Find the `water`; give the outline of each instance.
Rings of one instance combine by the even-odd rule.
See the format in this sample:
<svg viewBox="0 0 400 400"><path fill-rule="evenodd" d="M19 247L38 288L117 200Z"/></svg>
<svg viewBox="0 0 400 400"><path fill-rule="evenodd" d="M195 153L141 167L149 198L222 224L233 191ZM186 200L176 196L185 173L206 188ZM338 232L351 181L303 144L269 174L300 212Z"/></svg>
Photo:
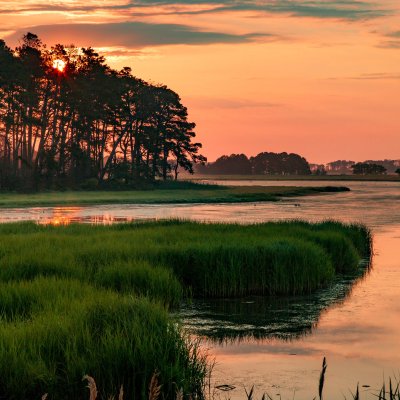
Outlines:
<svg viewBox="0 0 400 400"><path fill-rule="evenodd" d="M59 224L73 222L109 223L144 219L177 218L190 218L203 221L254 222L299 218L315 221L331 218L347 222L361 222L367 224L374 232L374 254L372 270L353 285L349 279L339 280L328 290L307 297L272 299L252 298L233 301L195 302L181 311L187 327L208 338L204 345L217 362L213 376L213 385L229 384L236 388L228 393L216 390L216 395L222 398L245 399L244 387L250 388L254 384L257 399L266 390L272 398L293 399L312 399L317 393L318 379L323 356L327 356L328 364L325 390L326 398L351 398L349 388L354 392L359 381L363 399L372 399L384 376L400 376L400 184L395 182L329 182L330 185L350 186L351 192L296 198L273 203L172 205L116 205L77 207L54 207L0 210L0 221L33 220L38 222ZM224 184L279 186L283 185L326 186L326 182L238 181L219 183Z"/></svg>

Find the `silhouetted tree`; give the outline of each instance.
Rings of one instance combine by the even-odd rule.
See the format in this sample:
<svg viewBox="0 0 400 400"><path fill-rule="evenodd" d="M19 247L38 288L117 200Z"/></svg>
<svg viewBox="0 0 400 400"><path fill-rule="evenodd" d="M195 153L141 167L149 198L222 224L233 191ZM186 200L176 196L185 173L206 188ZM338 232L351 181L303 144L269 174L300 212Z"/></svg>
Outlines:
<svg viewBox="0 0 400 400"><path fill-rule="evenodd" d="M13 51L0 40L0 184L2 188L11 188L23 185L27 187L78 185L87 180L95 179L101 184L114 181L132 185L142 180L169 179L173 164L175 180L180 167L192 173L194 163L203 163L207 160L198 152L202 145L193 141L195 124L188 120L188 113L177 94L165 86L149 84L133 76L129 67L117 72L108 66L104 57L91 48L78 49L72 46L57 45L48 50L35 34L27 33L22 39L20 46ZM53 65L55 60L62 60L66 68L58 69Z"/></svg>
<svg viewBox="0 0 400 400"><path fill-rule="evenodd" d="M245 154L231 154L230 156L224 155L220 157L213 163L208 165L206 173L215 174L241 174L246 175L252 173L252 167L250 161Z"/></svg>
<svg viewBox="0 0 400 400"><path fill-rule="evenodd" d="M305 158L293 153L281 153L263 152L254 157L249 158L243 154L231 154L230 156L224 155L218 158L214 163L210 163L204 166L197 166L197 172L207 174L240 174L244 175L257 174L267 174L274 175L278 174L307 175L311 174L310 166Z"/></svg>
<svg viewBox="0 0 400 400"><path fill-rule="evenodd" d="M360 174L364 175L371 174L385 174L386 172L386 168L381 165L376 164L362 163L357 163L352 166L353 172L355 174Z"/></svg>
<svg viewBox="0 0 400 400"><path fill-rule="evenodd" d="M327 175L327 172L324 165L319 165L313 172L313 174L319 176L323 176Z"/></svg>
<svg viewBox="0 0 400 400"><path fill-rule="evenodd" d="M386 172L389 173L394 173L397 167L399 160L391 160L386 159L382 160L368 160L364 161L364 163L373 164L377 164L382 166L386 168Z"/></svg>
<svg viewBox="0 0 400 400"><path fill-rule="evenodd" d="M309 165L305 158L293 153L280 153L264 152L250 159L252 166L253 174L270 175L284 175L288 174L295 175L309 175L311 172Z"/></svg>
<svg viewBox="0 0 400 400"><path fill-rule="evenodd" d="M342 160L338 160L329 163L326 165L326 169L331 172L336 172L334 173L342 174L351 173L352 171L352 166L356 163L353 161Z"/></svg>

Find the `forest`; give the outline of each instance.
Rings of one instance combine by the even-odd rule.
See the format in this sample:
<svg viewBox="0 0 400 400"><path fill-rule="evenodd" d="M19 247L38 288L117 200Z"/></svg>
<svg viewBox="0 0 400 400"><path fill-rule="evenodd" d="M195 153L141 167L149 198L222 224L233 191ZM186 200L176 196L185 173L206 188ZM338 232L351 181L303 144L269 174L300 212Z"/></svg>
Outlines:
<svg viewBox="0 0 400 400"><path fill-rule="evenodd" d="M238 154L224 155L218 158L215 162L197 166L196 171L203 174L217 174L268 175L310 175L311 171L308 163L304 157L294 153L285 153L262 152L254 157L248 157L244 154Z"/></svg>
<svg viewBox="0 0 400 400"><path fill-rule="evenodd" d="M133 76L131 69L126 67L118 71L107 65L105 57L99 54L92 48L77 48L72 45L67 47L60 44L48 49L36 34L26 33L15 50L10 48L0 39L0 189L22 189L29 190L70 188L119 187L134 187L158 180L177 179L180 169L193 173L193 164L206 162L206 158L199 153L202 144L195 142L195 123L189 121L187 108L183 105L178 94L164 85L151 84Z"/></svg>

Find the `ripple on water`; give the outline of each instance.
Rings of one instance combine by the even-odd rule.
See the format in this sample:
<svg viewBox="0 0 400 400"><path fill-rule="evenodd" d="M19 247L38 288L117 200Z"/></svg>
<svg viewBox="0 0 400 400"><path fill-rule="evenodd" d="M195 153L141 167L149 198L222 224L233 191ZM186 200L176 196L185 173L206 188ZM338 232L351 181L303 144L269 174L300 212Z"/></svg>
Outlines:
<svg viewBox="0 0 400 400"><path fill-rule="evenodd" d="M363 398L373 398L372 389L380 385L383 373L387 375L400 369L400 234L400 184L395 182L345 182L352 192L294 198L271 203L173 205L102 205L79 207L38 207L22 209L0 209L0 222L30 220L42 223L64 224L75 222L106 224L147 219L188 218L203 221L219 221L249 223L273 220L302 219L313 221L334 219L345 222L361 222L373 229L375 254L371 272L354 286L345 280L336 282L329 290L319 292L306 298L270 299L255 298L243 300L206 302L196 301L182 309L182 315L188 328L210 339L204 344L217 361L213 381L215 385L230 384L236 387L228 395L233 400L245 398L243 387L255 386L256 398L266 391L272 396L279 394L284 398L292 398L294 390L296 400L309 399L315 397L322 358L327 355L326 397L337 398L354 390L357 383L372 386L364 389ZM326 186L326 182L306 182L236 181L223 184L284 186ZM342 181L330 185L344 185Z"/></svg>

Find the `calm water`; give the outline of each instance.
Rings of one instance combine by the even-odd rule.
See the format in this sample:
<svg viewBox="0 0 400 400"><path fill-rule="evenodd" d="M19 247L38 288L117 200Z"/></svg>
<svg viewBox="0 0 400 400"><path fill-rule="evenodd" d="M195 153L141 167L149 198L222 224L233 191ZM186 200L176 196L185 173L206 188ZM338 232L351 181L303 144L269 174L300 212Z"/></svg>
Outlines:
<svg viewBox="0 0 400 400"><path fill-rule="evenodd" d="M357 383L372 386L362 388L363 398L375 398L373 389L381 384L383 376L400 376L400 184L395 182L332 182L328 184L351 187L351 192L284 200L278 203L195 205L114 205L86 207L11 209L0 209L0 221L33 220L38 222L59 224L74 221L104 223L139 219L176 217L208 221L253 222L299 218L315 221L330 218L348 222L353 221L366 223L374 232L374 255L372 269L352 286L349 279L338 280L330 289L306 297L275 299L250 298L233 301L195 302L181 311L188 328L207 338L204 345L217 362L213 377L215 385L228 384L237 387L227 394L217 392L223 398L244 399L244 387L255 385L257 399L265 390L274 398L293 399L312 399L317 393L318 378L323 356L327 356L328 364L325 398L337 399L350 396L349 388L354 391ZM233 181L220 184L254 185L283 185L326 186L327 182L269 182Z"/></svg>

